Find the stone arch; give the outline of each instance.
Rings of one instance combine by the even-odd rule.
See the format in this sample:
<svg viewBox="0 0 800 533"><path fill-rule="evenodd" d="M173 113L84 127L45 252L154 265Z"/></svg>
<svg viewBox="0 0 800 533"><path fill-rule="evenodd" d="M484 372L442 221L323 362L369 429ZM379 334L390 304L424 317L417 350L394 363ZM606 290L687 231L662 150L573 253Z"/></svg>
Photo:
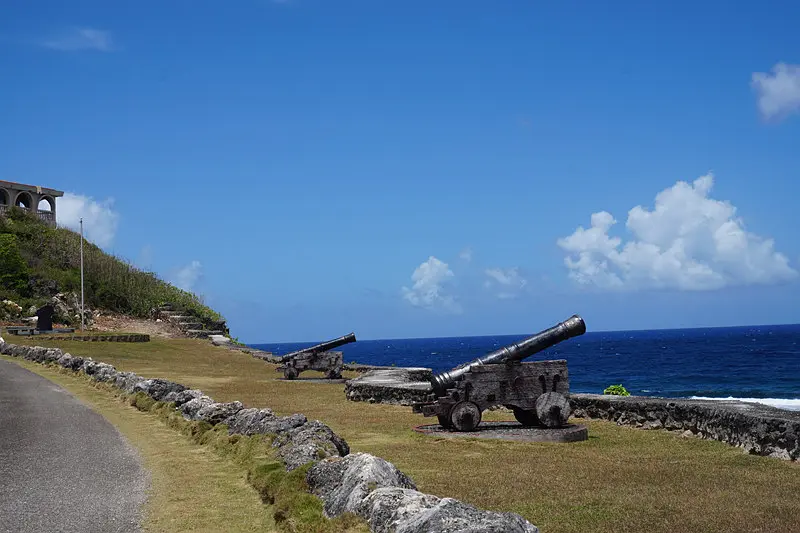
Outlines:
<svg viewBox="0 0 800 533"><path fill-rule="evenodd" d="M34 202L32 197L30 193L24 191L18 193L15 198L14 205L20 207L28 209L32 209Z"/></svg>
<svg viewBox="0 0 800 533"><path fill-rule="evenodd" d="M55 201L52 197L48 196L42 196L39 201L39 203L37 207L39 211L42 211L51 213L55 213Z"/></svg>
<svg viewBox="0 0 800 533"><path fill-rule="evenodd" d="M10 203L10 196L8 192L4 189L0 187L0 205L9 205Z"/></svg>

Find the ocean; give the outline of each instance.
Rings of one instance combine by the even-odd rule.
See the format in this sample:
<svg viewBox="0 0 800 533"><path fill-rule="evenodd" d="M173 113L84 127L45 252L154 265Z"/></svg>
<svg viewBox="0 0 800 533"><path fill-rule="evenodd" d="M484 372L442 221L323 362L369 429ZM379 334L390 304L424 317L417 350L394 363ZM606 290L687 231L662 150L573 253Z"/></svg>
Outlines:
<svg viewBox="0 0 800 533"><path fill-rule="evenodd" d="M571 392L600 393L609 385L621 384L633 395L685 398L743 399L800 411L800 325L786 325L604 332L589 332L534 355L527 360L567 359ZM371 340L362 340L340 347L345 361L376 365L428 367L436 372L446 370L524 338L529 335ZM257 344L252 347L281 355L317 342L301 343Z"/></svg>

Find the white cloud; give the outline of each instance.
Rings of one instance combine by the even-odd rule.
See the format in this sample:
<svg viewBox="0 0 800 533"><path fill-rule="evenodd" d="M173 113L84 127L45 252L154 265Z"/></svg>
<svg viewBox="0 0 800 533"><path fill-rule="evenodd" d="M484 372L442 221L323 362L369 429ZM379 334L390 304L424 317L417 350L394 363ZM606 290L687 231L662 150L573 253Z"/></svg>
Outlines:
<svg viewBox="0 0 800 533"><path fill-rule="evenodd" d="M634 236L623 245L622 238L609 236L609 231L616 221L610 213L604 211L592 214L590 228L579 227L569 236L558 240L558 245L568 253L565 261L570 277L580 284L612 289L673 288L683 290L711 290L734 285L775 283L794 279L798 276L784 255L775 251L773 241L746 231L742 220L736 216L736 208L729 203L708 198L714 178L707 174L690 183L680 181L656 195L654 211L638 206L628 212L627 228Z"/></svg>
<svg viewBox="0 0 800 533"><path fill-rule="evenodd" d="M484 286L489 289L497 289L496 296L502 299L509 299L517 297L527 284L527 280L519 273L518 267L513 267L508 269L494 268L485 270L485 274L489 279L485 280Z"/></svg>
<svg viewBox="0 0 800 533"><path fill-rule="evenodd" d="M84 237L101 247L107 247L112 243L116 233L119 219L118 213L113 210L113 198L108 198L101 202L97 202L93 198L68 192L56 200L56 216L58 224L76 231L80 231L80 218L83 217L84 227Z"/></svg>
<svg viewBox="0 0 800 533"><path fill-rule="evenodd" d="M767 119L774 118L784 118L791 113L800 112L800 65L788 65L784 63L778 63L772 69L771 73L752 73L751 85L757 95L757 105L763 117Z"/></svg>
<svg viewBox="0 0 800 533"><path fill-rule="evenodd" d="M471 261L473 257L473 251L471 247L465 247L459 254L459 258L462 260L466 262L471 262Z"/></svg>
<svg viewBox="0 0 800 533"><path fill-rule="evenodd" d="M403 298L415 306L432 309L439 309L457 313L461 311L460 307L451 295L447 293L445 286L454 275L447 264L431 255L428 260L422 263L414 272L411 277L414 282L412 289L402 287Z"/></svg>
<svg viewBox="0 0 800 533"><path fill-rule="evenodd" d="M192 291L194 287L202 275L202 265L198 260L193 260L189 264L178 270L171 282L177 287L187 291Z"/></svg>
<svg viewBox="0 0 800 533"><path fill-rule="evenodd" d="M110 52L114 50L114 45L112 36L110 32L91 28L72 28L51 39L43 41L41 45L47 48L62 51L73 51L92 50L104 52Z"/></svg>

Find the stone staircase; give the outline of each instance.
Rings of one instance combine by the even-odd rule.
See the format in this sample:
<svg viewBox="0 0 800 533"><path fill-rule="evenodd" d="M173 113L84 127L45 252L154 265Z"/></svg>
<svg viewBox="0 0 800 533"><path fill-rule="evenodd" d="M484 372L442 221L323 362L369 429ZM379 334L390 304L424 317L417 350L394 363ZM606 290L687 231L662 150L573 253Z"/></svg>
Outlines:
<svg viewBox="0 0 800 533"><path fill-rule="evenodd" d="M188 337L195 338L207 338L211 335L228 335L228 329L224 321L218 322L207 319L203 319L194 315L189 311L184 309L182 310L171 304L164 304L157 309L156 317L168 322L173 325Z"/></svg>

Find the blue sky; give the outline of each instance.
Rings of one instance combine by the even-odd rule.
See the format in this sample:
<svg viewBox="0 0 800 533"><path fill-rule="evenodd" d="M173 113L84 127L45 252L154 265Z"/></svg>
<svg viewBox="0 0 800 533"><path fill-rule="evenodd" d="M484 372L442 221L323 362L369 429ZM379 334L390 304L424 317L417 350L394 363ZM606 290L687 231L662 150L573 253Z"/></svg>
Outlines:
<svg viewBox="0 0 800 533"><path fill-rule="evenodd" d="M800 183L800 3L784 1L733 8L731 3L558 2L266 0L129 2L16 0L0 7L0 179L44 185L70 193L58 204L60 223L71 226L83 214L90 237L104 248L201 295L228 318L233 334L248 342L317 340L355 331L359 338L377 338L528 333L579 312L591 330L658 328L800 322L800 246L797 201Z"/></svg>

